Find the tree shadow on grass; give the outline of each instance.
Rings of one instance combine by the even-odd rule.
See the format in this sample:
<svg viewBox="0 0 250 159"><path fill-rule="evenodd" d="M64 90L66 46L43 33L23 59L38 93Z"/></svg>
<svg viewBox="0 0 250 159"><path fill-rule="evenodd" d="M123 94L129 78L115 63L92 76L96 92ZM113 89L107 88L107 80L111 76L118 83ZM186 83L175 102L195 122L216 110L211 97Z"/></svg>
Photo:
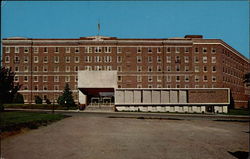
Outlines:
<svg viewBox="0 0 250 159"><path fill-rule="evenodd" d="M250 159L249 152L243 151L239 151L231 152L229 151L227 152L238 159Z"/></svg>

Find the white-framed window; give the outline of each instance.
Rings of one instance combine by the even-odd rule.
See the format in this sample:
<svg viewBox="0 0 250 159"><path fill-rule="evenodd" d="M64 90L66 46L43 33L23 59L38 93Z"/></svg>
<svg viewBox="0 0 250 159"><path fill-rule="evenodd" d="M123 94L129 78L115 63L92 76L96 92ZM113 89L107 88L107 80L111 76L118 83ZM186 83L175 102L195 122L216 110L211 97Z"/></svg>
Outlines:
<svg viewBox="0 0 250 159"><path fill-rule="evenodd" d="M34 82L38 82L39 81L39 77L37 76L33 76Z"/></svg>
<svg viewBox="0 0 250 159"><path fill-rule="evenodd" d="M216 53L216 48L211 48L211 53L214 54Z"/></svg>
<svg viewBox="0 0 250 159"><path fill-rule="evenodd" d="M148 53L152 53L152 48L150 46L148 49Z"/></svg>
<svg viewBox="0 0 250 159"><path fill-rule="evenodd" d="M171 63L171 56L166 56L166 61L167 63Z"/></svg>
<svg viewBox="0 0 250 159"><path fill-rule="evenodd" d="M207 48L202 48L204 54L208 53L207 52Z"/></svg>
<svg viewBox="0 0 250 159"><path fill-rule="evenodd" d="M47 85L43 85L43 90L46 90L44 91L48 90L48 86ZM47 98L46 97L46 99L47 99Z"/></svg>
<svg viewBox="0 0 250 159"><path fill-rule="evenodd" d="M24 47L24 53L28 53L29 52L29 48L28 47Z"/></svg>
<svg viewBox="0 0 250 159"><path fill-rule="evenodd" d="M195 66L195 72L199 72L199 66Z"/></svg>
<svg viewBox="0 0 250 159"><path fill-rule="evenodd" d="M216 66L212 66L212 72L216 72Z"/></svg>
<svg viewBox="0 0 250 159"><path fill-rule="evenodd" d="M189 48L187 47L185 47L184 50L185 53L189 53Z"/></svg>
<svg viewBox="0 0 250 159"><path fill-rule="evenodd" d="M167 82L171 82L171 76L166 76Z"/></svg>
<svg viewBox="0 0 250 159"><path fill-rule="evenodd" d="M65 82L70 82L70 76L65 76Z"/></svg>
<svg viewBox="0 0 250 159"><path fill-rule="evenodd" d="M75 76L75 82L78 82L78 76Z"/></svg>
<svg viewBox="0 0 250 159"><path fill-rule="evenodd" d="M34 66L34 72L38 72L39 71L39 67L38 66Z"/></svg>
<svg viewBox="0 0 250 159"><path fill-rule="evenodd" d="M101 53L102 51L102 47L97 46L96 48L95 46L95 53Z"/></svg>
<svg viewBox="0 0 250 159"><path fill-rule="evenodd" d="M95 62L99 63L102 62L102 57L98 56L94 56Z"/></svg>
<svg viewBox="0 0 250 159"><path fill-rule="evenodd" d="M117 76L118 82L122 82L122 76Z"/></svg>
<svg viewBox="0 0 250 159"><path fill-rule="evenodd" d="M187 75L185 75L185 82L189 82L189 76Z"/></svg>
<svg viewBox="0 0 250 159"><path fill-rule="evenodd" d="M142 82L142 76L138 75L137 76L137 82Z"/></svg>
<svg viewBox="0 0 250 159"><path fill-rule="evenodd" d="M18 82L19 80L19 76L15 76L14 78L14 82Z"/></svg>
<svg viewBox="0 0 250 159"><path fill-rule="evenodd" d="M23 85L22 88L23 86L23 90L28 90L28 85Z"/></svg>
<svg viewBox="0 0 250 159"><path fill-rule="evenodd" d="M157 76L157 82L161 82L162 80L162 76Z"/></svg>
<svg viewBox="0 0 250 159"><path fill-rule="evenodd" d="M142 61L142 57L141 56L137 56L137 63L141 63Z"/></svg>
<svg viewBox="0 0 250 159"><path fill-rule="evenodd" d="M206 82L208 81L208 79L206 75L203 76L203 81Z"/></svg>
<svg viewBox="0 0 250 159"><path fill-rule="evenodd" d="M170 47L166 47L166 53L170 53L171 52L171 48Z"/></svg>
<svg viewBox="0 0 250 159"><path fill-rule="evenodd" d="M157 84L157 88L162 88L162 85L161 84Z"/></svg>
<svg viewBox="0 0 250 159"><path fill-rule="evenodd" d="M29 67L28 66L24 66L24 72L28 72L29 71Z"/></svg>
<svg viewBox="0 0 250 159"><path fill-rule="evenodd" d="M14 53L19 53L19 47L15 47L14 49Z"/></svg>
<svg viewBox="0 0 250 159"><path fill-rule="evenodd" d="M153 70L153 66L148 66L148 72L152 72Z"/></svg>
<svg viewBox="0 0 250 159"><path fill-rule="evenodd" d="M112 66L107 66L107 71L112 71Z"/></svg>
<svg viewBox="0 0 250 159"><path fill-rule="evenodd" d="M180 53L180 48L178 47L175 48L175 53Z"/></svg>
<svg viewBox="0 0 250 159"><path fill-rule="evenodd" d="M122 61L122 57L121 56L117 56L117 63L121 63Z"/></svg>
<svg viewBox="0 0 250 159"><path fill-rule="evenodd" d="M54 56L54 63L59 63L59 56Z"/></svg>
<svg viewBox="0 0 250 159"><path fill-rule="evenodd" d="M75 48L75 53L79 53L80 52L80 48L78 47Z"/></svg>
<svg viewBox="0 0 250 159"><path fill-rule="evenodd" d="M199 48L196 47L195 49L195 53L199 53Z"/></svg>
<svg viewBox="0 0 250 159"><path fill-rule="evenodd" d="M189 71L189 66L185 66L185 70L186 72Z"/></svg>
<svg viewBox="0 0 250 159"><path fill-rule="evenodd" d="M54 50L55 53L59 53L59 47L55 47Z"/></svg>
<svg viewBox="0 0 250 159"><path fill-rule="evenodd" d="M157 66L157 71L160 72L162 71L162 66L158 65Z"/></svg>
<svg viewBox="0 0 250 159"><path fill-rule="evenodd" d="M152 76L148 76L148 82L153 82L153 77Z"/></svg>
<svg viewBox="0 0 250 159"><path fill-rule="evenodd" d="M70 72L70 66L66 66L66 67L65 71L68 72Z"/></svg>
<svg viewBox="0 0 250 159"><path fill-rule="evenodd" d="M109 63L112 62L112 56L104 56L104 61L105 63Z"/></svg>
<svg viewBox="0 0 250 159"><path fill-rule="evenodd" d="M28 82L28 76L24 76L24 82Z"/></svg>
<svg viewBox="0 0 250 159"><path fill-rule="evenodd" d="M35 85L34 88L35 91L38 91L38 85Z"/></svg>
<svg viewBox="0 0 250 159"><path fill-rule="evenodd" d="M170 72L171 70L171 66L167 66L167 71Z"/></svg>
<svg viewBox="0 0 250 159"><path fill-rule="evenodd" d="M15 56L14 61L14 63L19 63L20 61L19 56Z"/></svg>
<svg viewBox="0 0 250 159"><path fill-rule="evenodd" d="M189 84L185 84L185 88L189 88Z"/></svg>
<svg viewBox="0 0 250 159"><path fill-rule="evenodd" d="M10 57L9 56L5 56L5 63L9 63L10 61Z"/></svg>
<svg viewBox="0 0 250 159"><path fill-rule="evenodd" d="M188 56L184 56L184 59L185 63L189 63L189 57Z"/></svg>
<svg viewBox="0 0 250 159"><path fill-rule="evenodd" d="M122 66L117 66L117 70L118 72L122 72Z"/></svg>
<svg viewBox="0 0 250 159"><path fill-rule="evenodd" d="M54 82L59 82L59 76L54 76Z"/></svg>
<svg viewBox="0 0 250 159"><path fill-rule="evenodd" d="M68 63L70 63L70 57L68 56L65 57L65 62Z"/></svg>
<svg viewBox="0 0 250 159"><path fill-rule="evenodd" d="M34 56L34 63L38 63L39 61L39 57L38 56Z"/></svg>
<svg viewBox="0 0 250 159"><path fill-rule="evenodd" d="M207 66L204 66L203 68L203 72L207 72L208 71Z"/></svg>
<svg viewBox="0 0 250 159"><path fill-rule="evenodd" d="M148 88L153 88L152 84L150 84L149 83Z"/></svg>
<svg viewBox="0 0 250 159"><path fill-rule="evenodd" d="M175 63L180 63L181 61L180 62L180 58L181 57L177 56L175 58Z"/></svg>
<svg viewBox="0 0 250 159"><path fill-rule="evenodd" d="M48 63L48 56L44 56L43 61L43 63Z"/></svg>
<svg viewBox="0 0 250 159"><path fill-rule="evenodd" d="M66 53L70 53L71 51L70 47L66 47L65 50Z"/></svg>
<svg viewBox="0 0 250 159"><path fill-rule="evenodd" d="M180 76L176 76L176 82L180 82Z"/></svg>
<svg viewBox="0 0 250 159"><path fill-rule="evenodd" d="M44 53L48 53L48 47L44 47Z"/></svg>
<svg viewBox="0 0 250 159"><path fill-rule="evenodd" d="M142 85L141 84L137 84L137 88L142 88Z"/></svg>
<svg viewBox="0 0 250 159"><path fill-rule="evenodd" d="M101 71L102 70L102 66L96 66L95 65L94 70L98 71Z"/></svg>
<svg viewBox="0 0 250 159"><path fill-rule="evenodd" d="M74 69L75 72L79 71L79 66L75 66Z"/></svg>
<svg viewBox="0 0 250 159"><path fill-rule="evenodd" d="M85 66L85 70L91 71L92 70L92 66Z"/></svg>
<svg viewBox="0 0 250 159"><path fill-rule="evenodd" d="M121 47L117 47L117 53L122 53L122 48Z"/></svg>
<svg viewBox="0 0 250 159"><path fill-rule="evenodd" d="M159 56L157 56L157 63L161 63L162 62L162 58Z"/></svg>
<svg viewBox="0 0 250 159"><path fill-rule="evenodd" d="M216 63L216 57L214 56L212 57L211 58L212 63Z"/></svg>
<svg viewBox="0 0 250 159"><path fill-rule="evenodd" d="M34 53L38 53L39 52L39 48L38 47L34 47L34 49L33 47Z"/></svg>
<svg viewBox="0 0 250 159"><path fill-rule="evenodd" d="M212 76L212 82L216 82L216 76Z"/></svg>
<svg viewBox="0 0 250 159"><path fill-rule="evenodd" d="M180 84L176 84L176 88L180 88Z"/></svg>
<svg viewBox="0 0 250 159"><path fill-rule="evenodd" d="M197 75L195 75L195 82L199 82L199 76Z"/></svg>
<svg viewBox="0 0 250 159"><path fill-rule="evenodd" d="M28 63L29 59L29 57L28 56L24 56L24 63Z"/></svg>
<svg viewBox="0 0 250 159"><path fill-rule="evenodd" d="M59 90L59 85L54 85L54 90L57 90L55 91Z"/></svg>
<svg viewBox="0 0 250 159"><path fill-rule="evenodd" d="M5 47L5 53L10 53L10 47Z"/></svg>
<svg viewBox="0 0 250 159"><path fill-rule="evenodd" d="M43 66L43 72L48 72L48 66L46 65L47 66Z"/></svg>
<svg viewBox="0 0 250 159"><path fill-rule="evenodd" d="M142 70L142 66L137 66L137 72L141 72Z"/></svg>
<svg viewBox="0 0 250 159"><path fill-rule="evenodd" d="M199 88L199 85L195 85L195 88Z"/></svg>
<svg viewBox="0 0 250 159"><path fill-rule="evenodd" d="M195 63L199 63L199 57L198 56L194 56L194 61Z"/></svg>
<svg viewBox="0 0 250 159"><path fill-rule="evenodd" d="M104 47L104 52L107 53L111 53L111 47L107 46L108 47Z"/></svg>
<svg viewBox="0 0 250 159"><path fill-rule="evenodd" d="M92 61L92 56L84 56L84 61L87 63L91 63Z"/></svg>
<svg viewBox="0 0 250 159"><path fill-rule="evenodd" d="M43 76L43 82L48 82L48 76Z"/></svg>
<svg viewBox="0 0 250 159"><path fill-rule="evenodd" d="M148 56L148 63L152 63L153 59L153 57L152 56Z"/></svg>
<svg viewBox="0 0 250 159"><path fill-rule="evenodd" d="M137 47L137 53L142 53L142 47Z"/></svg>
<svg viewBox="0 0 250 159"><path fill-rule="evenodd" d="M158 47L157 49L157 53L161 53L161 47Z"/></svg>
<svg viewBox="0 0 250 159"><path fill-rule="evenodd" d="M75 56L75 63L79 63L79 57L77 56Z"/></svg>
<svg viewBox="0 0 250 159"><path fill-rule="evenodd" d="M54 72L59 72L59 68L60 70L59 66L54 66Z"/></svg>
<svg viewBox="0 0 250 159"><path fill-rule="evenodd" d="M176 65L175 68L176 66L176 71L179 72L180 70L180 65Z"/></svg>
<svg viewBox="0 0 250 159"><path fill-rule="evenodd" d="M207 57L205 56L203 56L203 63L207 63Z"/></svg>

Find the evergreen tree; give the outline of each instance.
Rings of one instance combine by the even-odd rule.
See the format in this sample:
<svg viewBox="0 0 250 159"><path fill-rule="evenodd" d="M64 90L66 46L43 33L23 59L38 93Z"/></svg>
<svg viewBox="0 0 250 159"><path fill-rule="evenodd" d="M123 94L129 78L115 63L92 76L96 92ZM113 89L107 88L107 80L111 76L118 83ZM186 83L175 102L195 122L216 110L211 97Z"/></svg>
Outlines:
<svg viewBox="0 0 250 159"><path fill-rule="evenodd" d="M18 93L17 92L14 96L13 103L22 104L24 104L24 99L22 94Z"/></svg>
<svg viewBox="0 0 250 159"><path fill-rule="evenodd" d="M42 104L42 98L39 96L35 96L35 103L38 104Z"/></svg>
<svg viewBox="0 0 250 159"><path fill-rule="evenodd" d="M17 85L14 81L15 75L15 73L11 71L12 70L4 67L0 67L0 109L3 110L3 104L6 103L12 103L13 101L14 96L21 87L21 84L20 86L17 82Z"/></svg>
<svg viewBox="0 0 250 159"><path fill-rule="evenodd" d="M71 88L70 90L69 85L70 84L66 83L63 93L60 97L59 95L58 102L59 104L68 107L66 108L72 107L76 106L75 105L74 99L73 98Z"/></svg>

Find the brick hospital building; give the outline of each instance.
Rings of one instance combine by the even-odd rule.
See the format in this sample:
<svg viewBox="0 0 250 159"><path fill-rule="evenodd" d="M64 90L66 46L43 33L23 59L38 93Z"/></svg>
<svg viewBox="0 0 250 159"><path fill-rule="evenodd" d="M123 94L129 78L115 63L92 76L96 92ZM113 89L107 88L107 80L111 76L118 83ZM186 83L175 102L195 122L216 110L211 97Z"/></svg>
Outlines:
<svg viewBox="0 0 250 159"><path fill-rule="evenodd" d="M77 86L78 78L78 71L84 70L95 71L117 71L117 84L118 88L229 88L236 108L240 108L247 107L249 96L249 90L244 82L244 75L250 71L250 64L249 59L245 57L233 48L223 41L219 39L204 39L199 35L188 35L183 38L147 39L124 39L113 37L96 36L88 37L81 37L77 39L35 39L19 37L15 37L2 39L2 65L12 69L16 74L15 81L23 85L19 92L23 94L26 103L34 103L35 96L39 96L43 98L47 98L54 102L62 92L67 82L70 85L76 102L78 102L78 90Z"/></svg>

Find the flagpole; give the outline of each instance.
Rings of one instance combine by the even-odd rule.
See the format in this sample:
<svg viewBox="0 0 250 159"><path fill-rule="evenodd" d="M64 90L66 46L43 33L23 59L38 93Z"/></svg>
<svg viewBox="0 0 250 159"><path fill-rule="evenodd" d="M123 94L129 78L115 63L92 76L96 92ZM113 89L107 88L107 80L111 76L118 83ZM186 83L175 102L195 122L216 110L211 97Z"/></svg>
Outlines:
<svg viewBox="0 0 250 159"><path fill-rule="evenodd" d="M98 20L98 35L99 37L100 29L100 20Z"/></svg>

